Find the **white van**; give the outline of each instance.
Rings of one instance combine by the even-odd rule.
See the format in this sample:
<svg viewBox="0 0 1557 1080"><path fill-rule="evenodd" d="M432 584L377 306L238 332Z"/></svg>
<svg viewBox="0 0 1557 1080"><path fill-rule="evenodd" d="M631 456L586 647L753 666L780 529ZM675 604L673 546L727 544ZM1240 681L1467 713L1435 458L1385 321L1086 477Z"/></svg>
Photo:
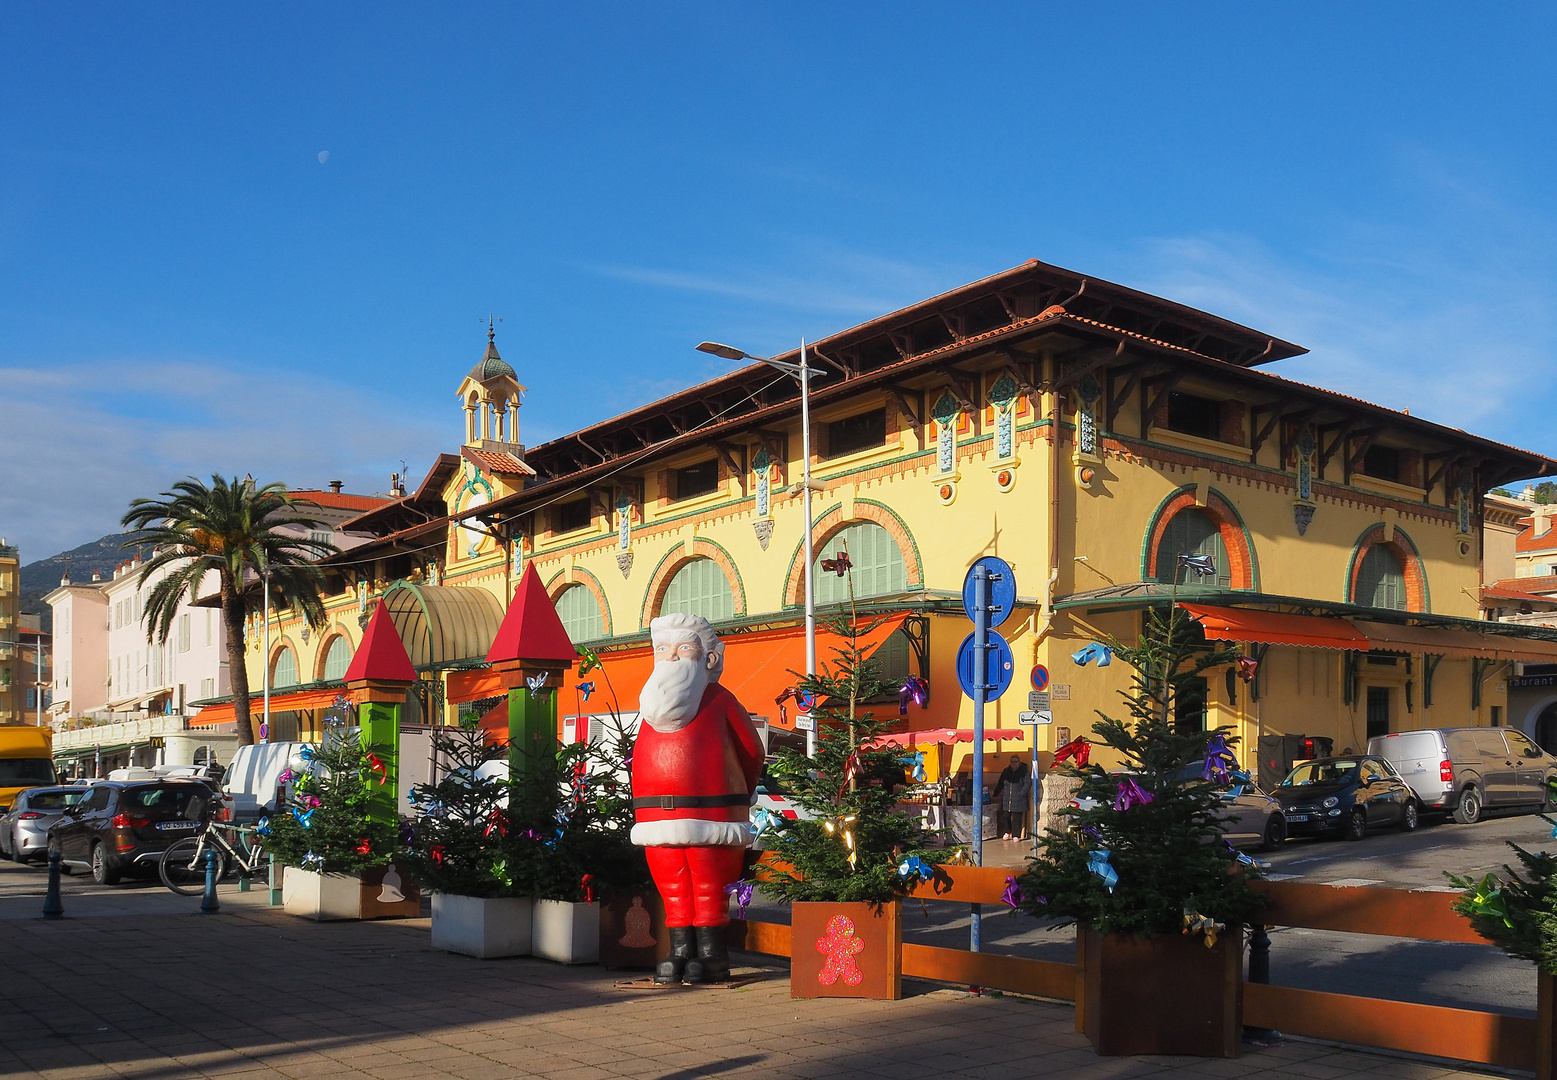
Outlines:
<svg viewBox="0 0 1557 1080"><path fill-rule="evenodd" d="M308 744L299 742L257 744L238 747L223 779L223 791L232 798L232 814L235 821L247 823L275 812L279 803L284 801L289 785L283 785L280 779L282 773L289 769L295 772L307 771L308 766L301 756L302 749Z"/></svg>

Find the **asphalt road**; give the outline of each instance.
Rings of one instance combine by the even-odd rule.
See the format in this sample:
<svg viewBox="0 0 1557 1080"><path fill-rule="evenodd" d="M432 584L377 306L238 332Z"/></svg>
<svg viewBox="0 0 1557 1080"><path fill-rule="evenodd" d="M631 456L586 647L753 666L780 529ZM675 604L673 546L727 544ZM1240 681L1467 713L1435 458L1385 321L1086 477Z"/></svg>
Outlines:
<svg viewBox="0 0 1557 1080"><path fill-rule="evenodd" d="M1272 930L1271 981L1281 985L1476 1009L1490 1009L1535 1015L1534 968L1488 947L1294 929ZM1514 858L1504 841L1512 840L1534 850L1552 846L1551 829L1537 815L1492 818L1471 826L1428 823L1413 834L1378 833L1359 842L1292 840L1279 852L1256 856L1269 864L1270 877L1326 884L1448 890L1443 871L1477 875L1498 871ZM133 880L117 886L98 886L83 872L62 878L62 896L68 918L194 912L200 900L175 896L154 880ZM1002 907L985 908L981 922L985 951L1058 960L1074 958L1074 932L1054 929ZM905 937L918 943L967 948L970 916L967 905L910 901L905 907ZM0 862L0 920L38 918L47 879L43 869ZM995 842L987 845L987 864L1019 867L1030 849L1027 844ZM789 910L757 894L749 911L749 918L787 923ZM266 903L262 888L243 896L229 882L220 889L223 904Z"/></svg>

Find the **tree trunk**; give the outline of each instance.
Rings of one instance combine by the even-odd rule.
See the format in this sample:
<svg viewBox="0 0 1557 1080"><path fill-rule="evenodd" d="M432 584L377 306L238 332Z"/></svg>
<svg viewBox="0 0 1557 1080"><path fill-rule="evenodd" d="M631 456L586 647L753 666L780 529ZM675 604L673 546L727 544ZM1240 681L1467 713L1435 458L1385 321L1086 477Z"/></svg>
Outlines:
<svg viewBox="0 0 1557 1080"><path fill-rule="evenodd" d="M237 741L239 746L252 745L255 741L249 706L249 689L245 662L246 640L244 633L244 623L247 612L243 596L230 574L224 570L221 576L221 606L226 635L230 685L233 695Z"/></svg>

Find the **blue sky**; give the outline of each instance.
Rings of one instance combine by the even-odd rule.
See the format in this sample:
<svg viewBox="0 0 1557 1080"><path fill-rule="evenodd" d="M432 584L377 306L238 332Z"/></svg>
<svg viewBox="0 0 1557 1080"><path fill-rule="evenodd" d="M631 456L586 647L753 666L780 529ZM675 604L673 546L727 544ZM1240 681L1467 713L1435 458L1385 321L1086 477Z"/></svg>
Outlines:
<svg viewBox="0 0 1557 1080"><path fill-rule="evenodd" d="M1557 208L1553 204L1556 9L1546 6L1398 4L642 5L104 5L9 5L0 11L0 448L0 530L30 561L113 530L129 499L213 469L313 487L340 478L354 491L382 491L403 458L415 479L462 435L454 388L484 347L484 315L500 314L499 347L529 388L521 437L533 444L715 374L721 365L690 348L705 337L776 352L1035 257L1194 304L1311 348L1276 371L1546 453L1557 453L1553 426Z"/></svg>

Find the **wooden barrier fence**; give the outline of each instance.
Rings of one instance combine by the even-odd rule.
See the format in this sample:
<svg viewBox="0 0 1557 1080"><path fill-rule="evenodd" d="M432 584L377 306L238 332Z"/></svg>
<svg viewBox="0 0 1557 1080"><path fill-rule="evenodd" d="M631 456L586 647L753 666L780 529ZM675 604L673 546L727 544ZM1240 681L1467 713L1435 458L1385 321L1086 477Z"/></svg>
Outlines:
<svg viewBox="0 0 1557 1080"><path fill-rule="evenodd" d="M1553 978L1538 972L1540 1019L1245 982L1244 1023L1312 1037L1529 1070L1549 1079L1557 1036L1557 1025L1552 1024ZM1261 881L1255 886L1271 900L1260 915L1266 925L1459 943L1486 944L1450 906L1455 894ZM1079 974L1077 964L904 943L901 970L904 976L1076 1001ZM1000 905L1009 869L947 866L941 880L924 883L909 896L950 902ZM749 951L788 957L791 951L788 925L748 921L734 924L731 944Z"/></svg>

